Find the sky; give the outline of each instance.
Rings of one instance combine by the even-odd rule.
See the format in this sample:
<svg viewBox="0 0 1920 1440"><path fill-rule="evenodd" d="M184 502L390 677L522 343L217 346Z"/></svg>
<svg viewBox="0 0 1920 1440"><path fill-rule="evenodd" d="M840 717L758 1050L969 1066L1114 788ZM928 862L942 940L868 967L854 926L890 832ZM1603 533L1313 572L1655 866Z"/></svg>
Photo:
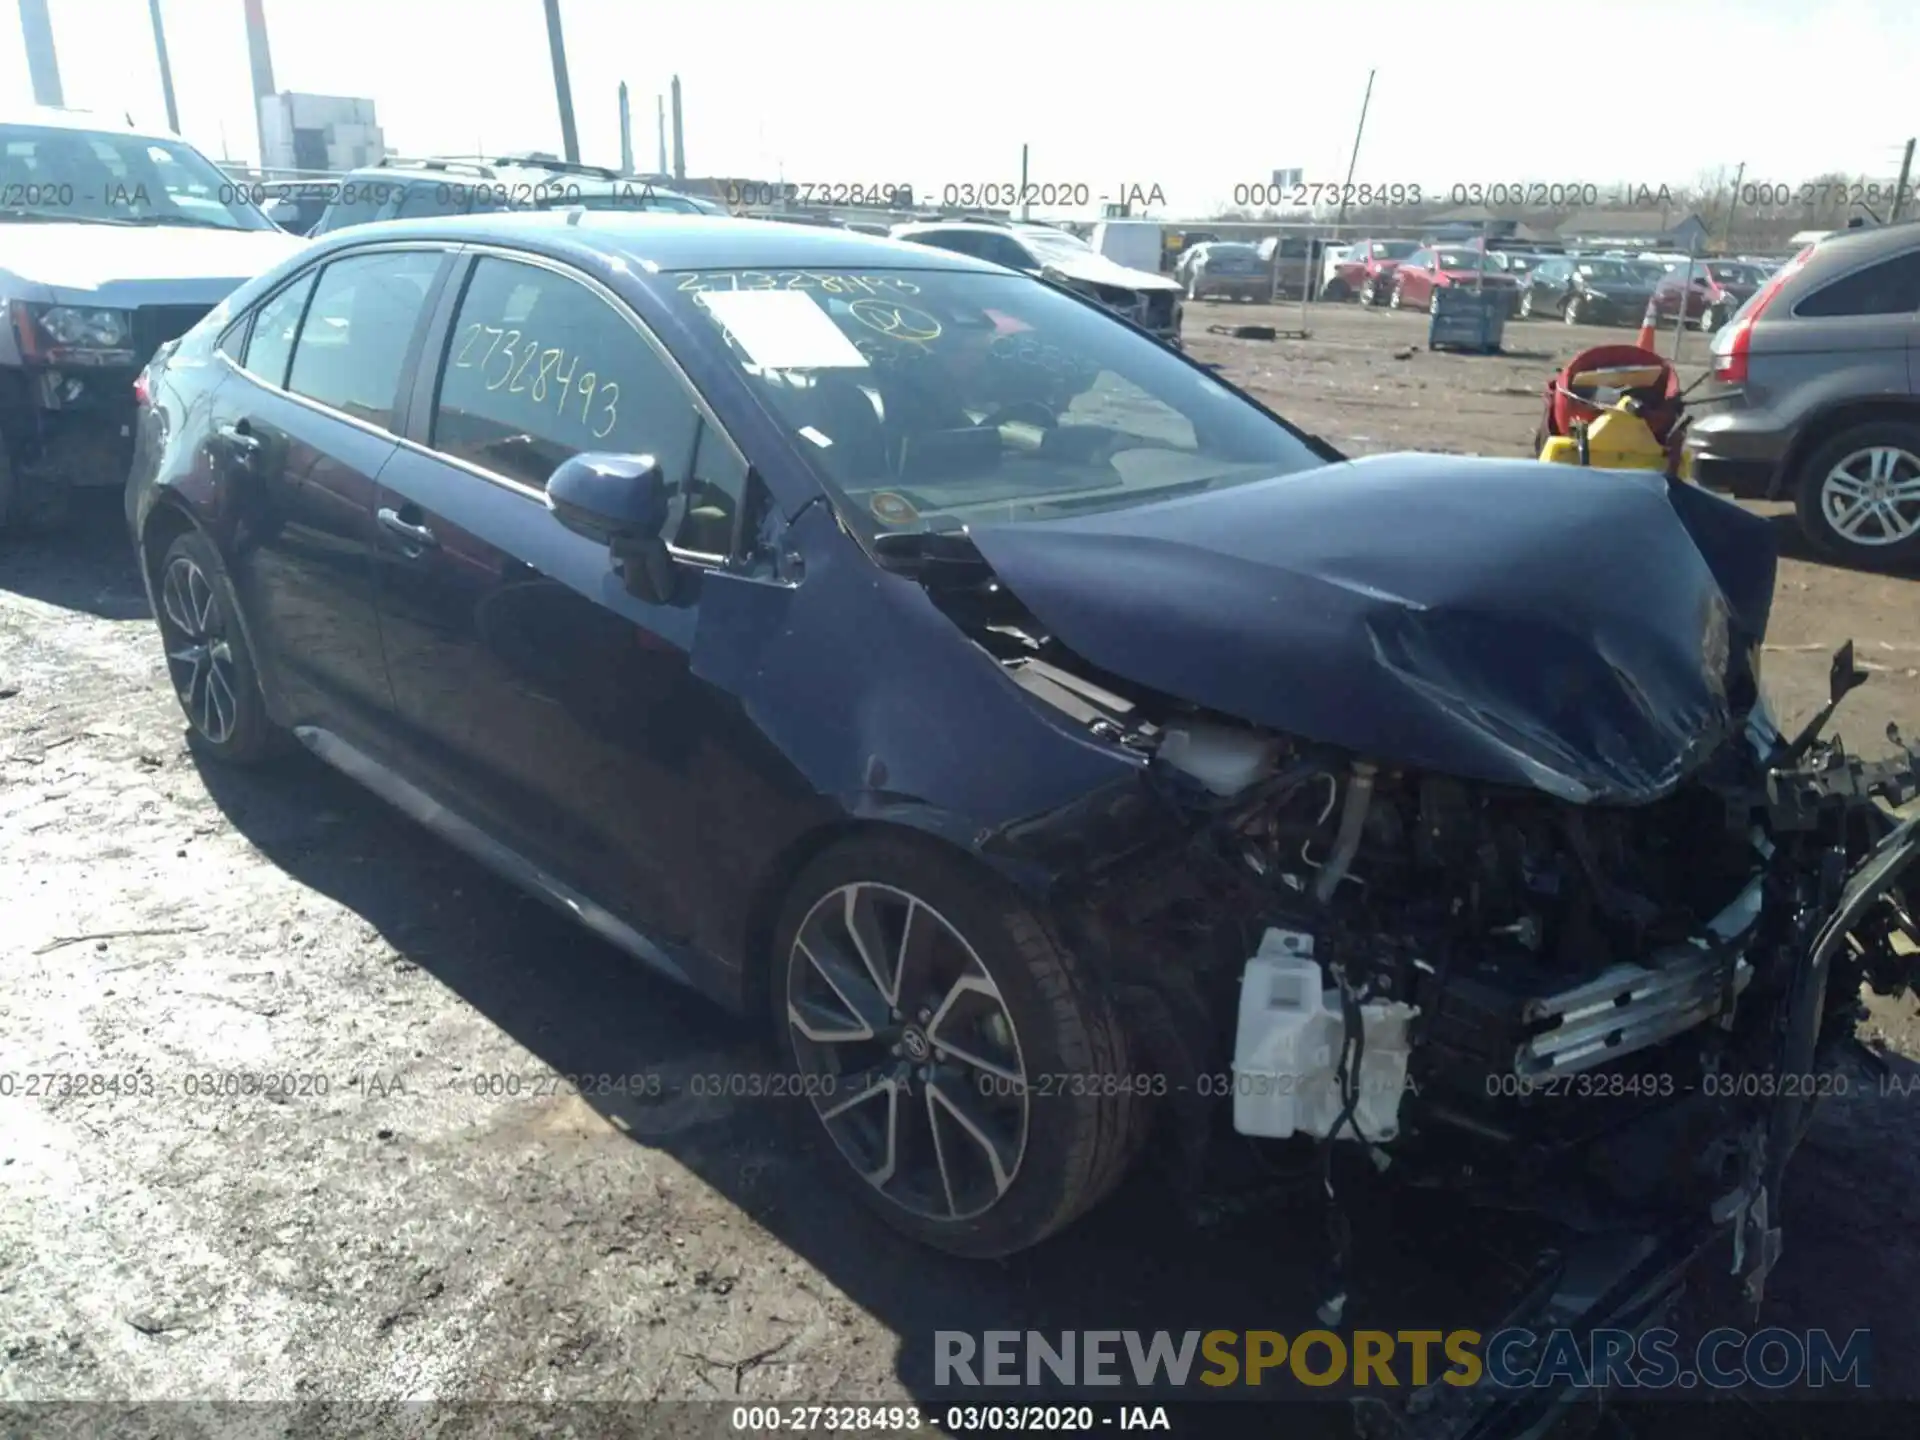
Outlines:
<svg viewBox="0 0 1920 1440"><path fill-rule="evenodd" d="M1419 187L1424 198L1465 198L1454 186L1596 184L1601 195L1696 182L1744 164L1746 183L1793 182L1831 171L1891 179L1920 118L1906 97L1920 65L1920 4L1910 0L1612 0L1590 12L1502 0L1285 4L973 0L643 3L638 0L560 0L582 160L619 163L617 85L630 85L637 164L651 169L656 156L655 97L681 76L688 172L819 184L909 185L932 197L949 185L1017 183L1025 143L1031 184L1085 185L1094 199L1138 191L1161 214L1208 215L1284 169L1301 168L1308 183L1343 182L1371 66L1376 72L1354 182ZM562 151L542 0L264 0L278 88L373 98L389 146L404 154ZM241 0L161 0L184 136L216 159L258 156ZM147 0L49 0L66 102L165 127ZM0 3L0 95L9 104L32 99L16 3Z"/></svg>

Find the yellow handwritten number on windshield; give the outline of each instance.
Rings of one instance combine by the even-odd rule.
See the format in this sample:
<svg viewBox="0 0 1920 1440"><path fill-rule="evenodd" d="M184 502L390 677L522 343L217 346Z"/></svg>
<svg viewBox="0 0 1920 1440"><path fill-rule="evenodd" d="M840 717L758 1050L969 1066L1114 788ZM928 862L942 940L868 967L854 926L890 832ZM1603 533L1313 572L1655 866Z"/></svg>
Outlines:
<svg viewBox="0 0 1920 1440"><path fill-rule="evenodd" d="M862 299L851 302L848 308L852 317L868 328L891 338L921 342L930 341L942 335L942 327L936 319L922 311L888 301Z"/></svg>

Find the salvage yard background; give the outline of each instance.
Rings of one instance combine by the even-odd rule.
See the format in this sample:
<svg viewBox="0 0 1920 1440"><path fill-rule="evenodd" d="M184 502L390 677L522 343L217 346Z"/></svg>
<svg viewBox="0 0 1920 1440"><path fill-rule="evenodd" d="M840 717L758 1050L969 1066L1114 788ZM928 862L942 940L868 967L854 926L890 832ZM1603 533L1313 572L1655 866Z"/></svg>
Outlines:
<svg viewBox="0 0 1920 1440"><path fill-rule="evenodd" d="M873 1401L903 1398L930 1383L933 1329L1309 1328L1322 1220L1309 1195L1189 1229L1150 1173L1058 1241L1004 1264L966 1264L915 1250L840 1198L777 1103L693 1097L693 1078L767 1069L750 1034L500 883L348 782L302 757L265 776L202 767L189 752L122 529L114 491L69 536L0 551L0 1071L150 1073L156 1094L0 1099L0 1398L726 1398ZM1299 311L1189 306L1191 352L1350 454L1412 448L1525 455L1547 376L1574 350L1620 337L1563 325L1509 325L1505 357L1428 354L1424 317L1316 307L1311 341L1262 343L1206 335L1210 321L1293 323ZM1870 1092L1829 1104L1791 1174L1786 1249L1765 1309L1772 1324L1873 1329L1877 1389L1915 1390L1905 1357L1920 1349L1920 1235L1908 1213L1920 1186L1919 1101ZM1920 582L1814 564L1783 513L1784 563L1766 667L1796 720L1823 699L1830 652L1851 635L1874 680L1843 706L1841 732L1878 754L1890 718L1920 727ZM1503 1275L1461 1237L1484 1229L1427 1201L1376 1201L1361 1218L1351 1325L1474 1325L1473 1295ZM660 1095L584 1098L484 1093L546 1072L660 1076ZM1909 999L1877 1003L1864 1033L1911 1082L1920 1035ZM235 1071L307 1076L324 1095L189 1095L186 1076Z"/></svg>

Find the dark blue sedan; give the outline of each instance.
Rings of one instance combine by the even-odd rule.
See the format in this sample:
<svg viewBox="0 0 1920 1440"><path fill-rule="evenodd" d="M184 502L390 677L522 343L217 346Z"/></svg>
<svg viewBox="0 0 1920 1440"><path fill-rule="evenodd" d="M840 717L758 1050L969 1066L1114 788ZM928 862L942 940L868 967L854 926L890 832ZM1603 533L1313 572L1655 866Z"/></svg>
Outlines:
<svg viewBox="0 0 1920 1440"><path fill-rule="evenodd" d="M1828 764L1818 744L1786 756L1756 674L1774 568L1768 525L1665 478L1455 456L1343 457L1084 294L940 249L781 224L572 211L368 225L325 238L243 289L146 367L127 510L174 685L200 750L242 764L300 744L663 973L772 1024L784 1056L767 1092L797 1096L831 1137L850 1185L905 1232L959 1254L1006 1255L1055 1232L1111 1189L1155 1126L1192 1163L1215 1128L1281 1146L1401 1147L1407 1174L1458 1175L1464 1154L1568 1145L1566 1108L1525 1104L1536 1082L1716 1063L1798 1073L1815 1025L1792 978L1842 894L1833 848L1882 843L1869 878L1845 893L1849 925L1895 886L1915 841L1880 824L1866 796L1767 827L1793 764ZM1832 961L1853 976L1905 974L1870 928ZM1613 1085L1609 1144L1673 1096ZM1766 1107L1749 1095L1717 1105L1729 1132Z"/></svg>

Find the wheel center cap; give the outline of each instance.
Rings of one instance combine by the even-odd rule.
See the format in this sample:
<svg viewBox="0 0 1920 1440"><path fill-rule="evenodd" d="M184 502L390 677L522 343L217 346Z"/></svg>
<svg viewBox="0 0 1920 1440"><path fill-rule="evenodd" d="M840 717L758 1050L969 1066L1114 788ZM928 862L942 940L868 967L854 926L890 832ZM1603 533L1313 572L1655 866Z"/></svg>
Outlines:
<svg viewBox="0 0 1920 1440"><path fill-rule="evenodd" d="M902 1032L902 1047L906 1056L916 1061L925 1060L931 1053L931 1047L924 1033L917 1027L909 1026Z"/></svg>

